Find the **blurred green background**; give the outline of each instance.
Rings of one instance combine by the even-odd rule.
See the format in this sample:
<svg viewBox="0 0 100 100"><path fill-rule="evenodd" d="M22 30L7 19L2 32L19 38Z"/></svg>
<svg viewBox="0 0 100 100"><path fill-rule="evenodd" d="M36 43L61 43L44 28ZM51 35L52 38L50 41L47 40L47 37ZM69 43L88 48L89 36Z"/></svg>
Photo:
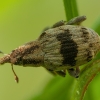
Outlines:
<svg viewBox="0 0 100 100"><path fill-rule="evenodd" d="M4 53L8 53L12 50L21 45L32 40L36 39L40 34L43 28L47 26L50 26L56 22L60 20L66 20L64 8L62 0L0 0L0 50L4 52ZM9 64L5 64L0 67L0 100L28 100L31 96L34 97L40 93L41 93L44 88L49 81L54 77L43 68L42 67L38 68L26 67L25 68L20 66L14 66L14 68L20 80L19 84L15 83L13 74L11 70L11 65ZM93 25L97 19L100 15L100 10L99 12L100 6L100 1L98 0L77 0L79 12L80 15L87 15L87 20L82 24L88 27L93 27ZM93 100L98 100L99 95L100 91L99 87L100 85L100 73L99 75L95 77L95 78L90 85L87 92L86 96L85 96L84 100L88 100L86 98L91 95L88 92L88 91L92 91L91 94L93 94ZM74 79L68 75L65 77L71 78L73 81ZM0 56L4 56L2 55L0 55Z"/></svg>

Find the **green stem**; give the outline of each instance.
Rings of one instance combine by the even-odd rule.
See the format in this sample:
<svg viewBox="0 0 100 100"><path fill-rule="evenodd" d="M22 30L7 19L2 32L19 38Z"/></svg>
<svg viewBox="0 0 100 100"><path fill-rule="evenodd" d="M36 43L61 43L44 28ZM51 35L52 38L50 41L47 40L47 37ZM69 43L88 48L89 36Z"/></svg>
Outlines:
<svg viewBox="0 0 100 100"><path fill-rule="evenodd" d="M63 0L64 4L65 12L67 21L68 20L69 20L79 15L78 12L76 0Z"/></svg>

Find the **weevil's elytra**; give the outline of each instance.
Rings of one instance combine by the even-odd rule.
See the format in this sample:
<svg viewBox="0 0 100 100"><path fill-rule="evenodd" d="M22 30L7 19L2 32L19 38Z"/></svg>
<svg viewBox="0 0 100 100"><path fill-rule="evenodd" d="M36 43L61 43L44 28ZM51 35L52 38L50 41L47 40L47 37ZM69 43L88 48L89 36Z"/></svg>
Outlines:
<svg viewBox="0 0 100 100"><path fill-rule="evenodd" d="M99 51L100 49L100 37L96 32L89 28L79 25L80 23L86 19L86 16L79 16L77 17L76 17L67 22L63 21L58 22L55 24L50 28L46 28L39 37L36 41L32 41L21 46L14 50L9 54L4 56L5 57L0 58L0 64L9 63L10 63L13 65L20 65L28 67L30 66L33 67L37 67L42 66L52 73L54 74L58 74L62 76L65 76L66 74L66 69L70 75L77 78L79 75L80 69L79 71L79 66L80 66L92 60Z"/></svg>

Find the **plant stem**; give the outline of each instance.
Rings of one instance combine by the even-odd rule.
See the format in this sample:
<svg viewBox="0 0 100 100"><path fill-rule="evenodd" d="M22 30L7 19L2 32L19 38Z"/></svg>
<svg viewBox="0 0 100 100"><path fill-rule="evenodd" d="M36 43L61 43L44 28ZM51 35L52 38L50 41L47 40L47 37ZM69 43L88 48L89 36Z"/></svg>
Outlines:
<svg viewBox="0 0 100 100"><path fill-rule="evenodd" d="M78 12L76 0L63 0L64 4L65 11L66 17L66 19L69 20L73 18L74 17L78 16Z"/></svg>

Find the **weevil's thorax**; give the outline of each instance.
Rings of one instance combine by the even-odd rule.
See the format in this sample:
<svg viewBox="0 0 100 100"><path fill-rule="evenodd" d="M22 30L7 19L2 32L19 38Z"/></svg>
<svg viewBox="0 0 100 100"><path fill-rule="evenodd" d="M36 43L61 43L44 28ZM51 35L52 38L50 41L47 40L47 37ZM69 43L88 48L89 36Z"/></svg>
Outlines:
<svg viewBox="0 0 100 100"><path fill-rule="evenodd" d="M17 48L11 52L10 57L10 63L17 65L30 66L35 66L33 67L37 66L40 66L43 62L43 52L42 52L40 43L37 41L33 41L28 43L27 43Z"/></svg>
<svg viewBox="0 0 100 100"><path fill-rule="evenodd" d="M96 55L100 48L100 38L97 33L93 31L94 30L82 26L68 25L64 25L59 27L49 29L42 33L40 37L39 38L39 42L40 40L42 47L43 45L43 52L45 53L44 58L44 63L46 68L48 69L55 70L59 70L71 68L79 66L84 64L88 62L93 59L95 55Z"/></svg>

